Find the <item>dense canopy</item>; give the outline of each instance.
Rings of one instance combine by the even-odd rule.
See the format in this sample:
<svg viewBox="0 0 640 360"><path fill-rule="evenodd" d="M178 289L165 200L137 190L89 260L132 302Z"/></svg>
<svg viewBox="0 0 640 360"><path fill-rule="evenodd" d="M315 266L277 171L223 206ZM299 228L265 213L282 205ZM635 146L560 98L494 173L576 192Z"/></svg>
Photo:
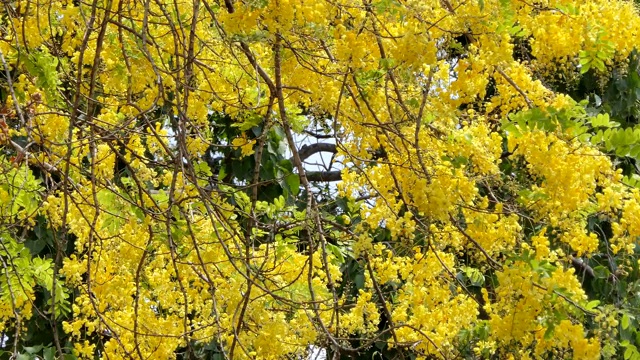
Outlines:
<svg viewBox="0 0 640 360"><path fill-rule="evenodd" d="M559 359L640 358L640 281L638 240L640 235L640 68L637 50L640 28L638 3L618 0L189 0L4 0L0 23L0 340L1 358L164 359L297 359L322 350L327 358L452 359L470 358Z"/></svg>

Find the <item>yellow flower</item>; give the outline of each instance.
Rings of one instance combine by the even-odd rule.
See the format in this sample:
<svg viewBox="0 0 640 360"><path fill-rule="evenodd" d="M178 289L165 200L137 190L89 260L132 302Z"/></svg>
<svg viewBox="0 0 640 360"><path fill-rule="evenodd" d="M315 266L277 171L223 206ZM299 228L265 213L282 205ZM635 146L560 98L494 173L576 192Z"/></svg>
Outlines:
<svg viewBox="0 0 640 360"><path fill-rule="evenodd" d="M252 155L254 153L254 149L253 148L256 142L255 140L249 140L247 139L245 134L244 134L240 137L235 138L232 142L232 146L241 150L241 158Z"/></svg>

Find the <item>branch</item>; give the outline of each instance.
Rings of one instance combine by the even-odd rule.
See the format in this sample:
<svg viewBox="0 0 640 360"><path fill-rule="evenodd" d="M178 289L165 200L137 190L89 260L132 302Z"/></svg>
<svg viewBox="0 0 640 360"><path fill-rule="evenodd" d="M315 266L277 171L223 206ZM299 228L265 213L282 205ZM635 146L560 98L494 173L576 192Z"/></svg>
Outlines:
<svg viewBox="0 0 640 360"><path fill-rule="evenodd" d="M327 171L307 172L306 175L308 182L334 182L342 180L341 175L341 171L335 170L337 171Z"/></svg>
<svg viewBox="0 0 640 360"><path fill-rule="evenodd" d="M524 91L507 75L506 75L504 71L498 67L495 67L496 71L518 92L524 99L524 100L529 108L533 108L535 107L534 103L530 100Z"/></svg>
<svg viewBox="0 0 640 360"><path fill-rule="evenodd" d="M582 306L576 302L568 296L556 290L552 290L554 294L555 294L582 311L586 314L592 316L593 316L597 315L597 313L593 311L587 309ZM548 291L550 290L546 287L534 281L533 283L532 281L533 286L534 286L544 291Z"/></svg>
<svg viewBox="0 0 640 360"><path fill-rule="evenodd" d="M594 278L596 277L593 268L586 263L580 258L571 257L571 261L574 267L575 267L582 272L587 273L590 277Z"/></svg>
<svg viewBox="0 0 640 360"><path fill-rule="evenodd" d="M333 134L322 134L315 132L307 130L302 131L306 134L319 139L326 139L333 138L336 136Z"/></svg>
<svg viewBox="0 0 640 360"><path fill-rule="evenodd" d="M581 258L571 257L571 261L574 268L579 271L588 275L592 278L597 278L596 274L594 269L589 265ZM606 280L614 283L617 282L617 273L611 272Z"/></svg>
<svg viewBox="0 0 640 360"><path fill-rule="evenodd" d="M494 268L498 269L502 267L500 263L493 259L487 251L472 237L467 233L455 219L450 213L449 215L450 219L452 223L464 237L475 245L475 247L481 251L489 262Z"/></svg>
<svg viewBox="0 0 640 360"><path fill-rule="evenodd" d="M235 10L233 4L231 0L225 0L224 2L228 12L230 13L234 13Z"/></svg>
<svg viewBox="0 0 640 360"><path fill-rule="evenodd" d="M302 146L298 152L301 161L305 160L314 154L321 152L326 152L337 153L337 147L335 144L327 143L316 143L314 144L306 145ZM293 162L293 158L289 159Z"/></svg>

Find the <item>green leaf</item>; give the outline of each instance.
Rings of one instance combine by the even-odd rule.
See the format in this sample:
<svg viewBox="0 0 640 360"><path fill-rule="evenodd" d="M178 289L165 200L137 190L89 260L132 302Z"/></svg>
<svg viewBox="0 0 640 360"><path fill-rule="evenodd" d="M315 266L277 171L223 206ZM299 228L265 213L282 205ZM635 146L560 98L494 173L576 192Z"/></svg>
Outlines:
<svg viewBox="0 0 640 360"><path fill-rule="evenodd" d="M623 177L622 182L622 183L632 187L639 187L640 181L640 176L636 174L632 174L631 176L627 176Z"/></svg>
<svg viewBox="0 0 640 360"><path fill-rule="evenodd" d="M380 59L380 65L384 70L388 70L392 68L395 64L395 61L392 59L387 58L384 58Z"/></svg>
<svg viewBox="0 0 640 360"><path fill-rule="evenodd" d="M473 286L481 286L484 284L485 278L481 271L475 268L469 267L465 267L464 270L466 276L470 281Z"/></svg>
<svg viewBox="0 0 640 360"><path fill-rule="evenodd" d="M41 345L35 345L37 346L29 347L25 347L24 350L25 351L30 354L35 354L39 352L43 349L43 346Z"/></svg>
<svg viewBox="0 0 640 360"><path fill-rule="evenodd" d="M609 115L605 113L606 114L599 114L595 117L591 119L591 122L592 126L597 127L610 127L610 120Z"/></svg>
<svg viewBox="0 0 640 360"><path fill-rule="evenodd" d="M263 119L261 117L257 116L248 116L244 121L237 123L235 123L230 126L235 127L236 127L241 131L243 132L252 128L262 123Z"/></svg>
<svg viewBox="0 0 640 360"><path fill-rule="evenodd" d="M621 321L621 323L622 329L626 330L629 327L630 323L630 319L628 315L627 314L623 314Z"/></svg>
<svg viewBox="0 0 640 360"><path fill-rule="evenodd" d="M555 324L551 323L553 324L549 324L546 330L544 335L544 339L549 340L552 338L555 328Z"/></svg>
<svg viewBox="0 0 640 360"><path fill-rule="evenodd" d="M420 102L415 98L411 98L406 101L408 105L414 108L418 108L420 106Z"/></svg>
<svg viewBox="0 0 640 360"><path fill-rule="evenodd" d="M578 135L578 140L581 142L585 143L590 142L592 136L591 135L591 134L586 133L579 136Z"/></svg>
<svg viewBox="0 0 640 360"><path fill-rule="evenodd" d="M338 263L339 264L343 264L345 261L344 255L342 253L339 247L335 245L328 243L327 242L326 246L329 251L334 255Z"/></svg>
<svg viewBox="0 0 640 360"><path fill-rule="evenodd" d="M594 272L594 276L599 279L605 279L609 277L610 275L610 271L604 266L597 266L593 268Z"/></svg>
<svg viewBox="0 0 640 360"><path fill-rule="evenodd" d="M600 59L596 57L597 58L593 58L592 64L599 70L601 71L605 71L606 69L604 62Z"/></svg>
<svg viewBox="0 0 640 360"><path fill-rule="evenodd" d="M53 348L51 347L47 347L49 348L45 348L43 352L43 356L44 360L54 360L55 358L55 352Z"/></svg>
<svg viewBox="0 0 640 360"><path fill-rule="evenodd" d="M604 135L602 130L599 130L596 134L592 136L590 140L591 142L591 144L596 145L600 144L603 140L604 139Z"/></svg>
<svg viewBox="0 0 640 360"><path fill-rule="evenodd" d="M204 161L199 161L194 164L194 172L195 170L197 176L202 177L210 177L212 176L212 172L208 164Z"/></svg>
<svg viewBox="0 0 640 360"><path fill-rule="evenodd" d="M593 300L586 304L585 308L588 310L591 310L596 308L600 303L600 301L598 300Z"/></svg>
<svg viewBox="0 0 640 360"><path fill-rule="evenodd" d="M285 181L292 195L296 197L299 192L300 188L300 179L298 175L296 174L290 174L285 177Z"/></svg>
<svg viewBox="0 0 640 360"><path fill-rule="evenodd" d="M628 146L621 146L615 149L615 151L616 155L620 157L625 157L628 155L629 155L630 150Z"/></svg>
<svg viewBox="0 0 640 360"><path fill-rule="evenodd" d="M357 289L364 289L364 275L362 274L357 274L354 278L354 282L356 286Z"/></svg>
<svg viewBox="0 0 640 360"><path fill-rule="evenodd" d="M636 360L640 359L640 354L638 351L636 346L631 344L627 341L626 340L621 343L621 346L626 348L624 355L624 358L627 359Z"/></svg>
<svg viewBox="0 0 640 360"><path fill-rule="evenodd" d="M44 249L47 244L46 240L43 238L38 238L36 239L29 239L24 242L25 246L29 249L32 254L38 254Z"/></svg>
<svg viewBox="0 0 640 360"><path fill-rule="evenodd" d="M222 180L223 179L224 179L227 173L226 174L226 170L225 166L221 166L218 173L218 179Z"/></svg>

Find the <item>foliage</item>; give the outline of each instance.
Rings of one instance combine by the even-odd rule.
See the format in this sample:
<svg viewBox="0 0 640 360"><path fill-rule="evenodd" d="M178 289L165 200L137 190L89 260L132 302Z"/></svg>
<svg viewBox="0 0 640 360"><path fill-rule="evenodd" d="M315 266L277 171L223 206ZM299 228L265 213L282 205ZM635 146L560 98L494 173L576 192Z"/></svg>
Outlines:
<svg viewBox="0 0 640 360"><path fill-rule="evenodd" d="M640 247L640 66L635 41L640 33L640 12L632 1L409 0L355 1L188 1L5 1L0 19L0 245L0 350L4 358L268 359L305 357L313 346L324 349L330 358L463 358L563 359L640 358ZM333 154L326 168L313 168L314 154Z"/></svg>

